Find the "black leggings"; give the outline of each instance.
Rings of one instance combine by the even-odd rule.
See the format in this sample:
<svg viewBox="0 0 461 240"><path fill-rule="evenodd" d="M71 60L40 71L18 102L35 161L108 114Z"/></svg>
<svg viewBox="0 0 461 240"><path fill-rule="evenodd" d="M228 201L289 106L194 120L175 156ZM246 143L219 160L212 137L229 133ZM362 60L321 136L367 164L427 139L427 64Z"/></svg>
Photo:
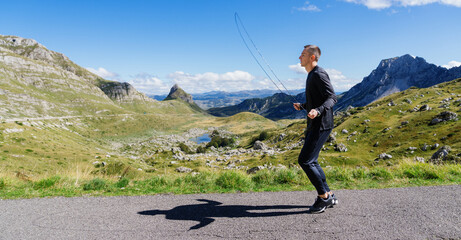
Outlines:
<svg viewBox="0 0 461 240"><path fill-rule="evenodd" d="M318 159L319 153L331 132L331 129L322 131L318 130L312 130L308 132L305 141L304 145L300 153L298 158L298 162L304 171L307 175L309 179L316 189L319 195L325 194L326 192L330 192L323 169L322 169L318 163Z"/></svg>

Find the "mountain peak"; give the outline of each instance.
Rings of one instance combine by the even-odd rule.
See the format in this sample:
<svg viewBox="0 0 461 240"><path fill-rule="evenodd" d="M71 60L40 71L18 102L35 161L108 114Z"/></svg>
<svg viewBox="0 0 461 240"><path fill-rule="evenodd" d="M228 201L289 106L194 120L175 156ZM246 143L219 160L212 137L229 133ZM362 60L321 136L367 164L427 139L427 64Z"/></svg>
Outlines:
<svg viewBox="0 0 461 240"><path fill-rule="evenodd" d="M178 84L174 84L170 91L169 95L165 98L165 100L178 99L180 99L190 104L193 104L194 102L191 95L187 93L181 88L180 88Z"/></svg>
<svg viewBox="0 0 461 240"><path fill-rule="evenodd" d="M405 54L405 55L382 60L376 69L371 72L369 76L363 78L363 81L356 85L346 92L336 105L336 109L344 109L350 106L358 107L366 105L378 99L389 95L398 92L405 90L413 86L421 88L425 88L440 83L452 80L461 77L461 67L457 68L447 69L427 62L424 58Z"/></svg>

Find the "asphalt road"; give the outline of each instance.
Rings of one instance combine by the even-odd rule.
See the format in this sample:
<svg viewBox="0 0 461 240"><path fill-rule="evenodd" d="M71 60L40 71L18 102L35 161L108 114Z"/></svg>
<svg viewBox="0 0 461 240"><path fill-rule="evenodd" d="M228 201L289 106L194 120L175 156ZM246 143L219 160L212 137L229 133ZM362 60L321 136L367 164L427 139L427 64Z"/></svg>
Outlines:
<svg viewBox="0 0 461 240"><path fill-rule="evenodd" d="M89 197L10 200L0 200L0 239L223 239L384 239L461 239L461 185L447 186L361 190L339 190L334 192L340 202L338 205L321 214L308 214L307 209L314 201L316 192L279 192L220 194L166 195L123 197Z"/></svg>

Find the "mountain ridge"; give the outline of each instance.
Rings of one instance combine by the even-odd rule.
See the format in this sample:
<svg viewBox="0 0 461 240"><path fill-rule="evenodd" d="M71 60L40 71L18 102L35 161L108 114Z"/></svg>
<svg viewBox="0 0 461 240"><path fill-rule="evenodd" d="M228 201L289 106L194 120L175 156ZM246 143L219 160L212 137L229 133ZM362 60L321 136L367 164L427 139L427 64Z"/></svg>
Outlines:
<svg viewBox="0 0 461 240"><path fill-rule="evenodd" d="M359 83L354 86L348 91L344 93L335 106L335 109L341 110L350 106L357 107L364 106L370 103L388 95L405 90L413 86L420 88L424 88L432 86L436 84L452 80L461 77L461 66L448 69L443 67L436 66L435 64L428 63L424 58L412 56L406 53L405 55L382 60L372 72Z"/></svg>
<svg viewBox="0 0 461 240"><path fill-rule="evenodd" d="M46 116L52 117L90 115L97 113L111 114L142 113L152 112L161 113L169 113L168 108L173 107L184 113L191 113L195 111L185 104L180 102L163 103L150 98L138 91L131 84L107 80L100 77L73 62L63 54L48 49L33 39L27 39L15 36L9 36L0 35L0 84L0 103L3 107L0 111L1 118L41 117Z"/></svg>

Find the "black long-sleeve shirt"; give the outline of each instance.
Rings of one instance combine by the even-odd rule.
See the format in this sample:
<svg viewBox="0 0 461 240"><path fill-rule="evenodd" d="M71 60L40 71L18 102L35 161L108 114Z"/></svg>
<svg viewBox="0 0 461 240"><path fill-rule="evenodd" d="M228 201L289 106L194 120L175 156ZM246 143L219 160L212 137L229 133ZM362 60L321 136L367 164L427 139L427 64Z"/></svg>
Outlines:
<svg viewBox="0 0 461 240"><path fill-rule="evenodd" d="M312 108L316 110L321 114L313 119L307 118L308 130L318 129L321 130L328 130L334 128L333 113L333 107L337 100L334 90L327 73L322 67L316 66L309 73L306 80L306 88L305 92L306 96L306 103L302 104L303 108L309 113Z"/></svg>

